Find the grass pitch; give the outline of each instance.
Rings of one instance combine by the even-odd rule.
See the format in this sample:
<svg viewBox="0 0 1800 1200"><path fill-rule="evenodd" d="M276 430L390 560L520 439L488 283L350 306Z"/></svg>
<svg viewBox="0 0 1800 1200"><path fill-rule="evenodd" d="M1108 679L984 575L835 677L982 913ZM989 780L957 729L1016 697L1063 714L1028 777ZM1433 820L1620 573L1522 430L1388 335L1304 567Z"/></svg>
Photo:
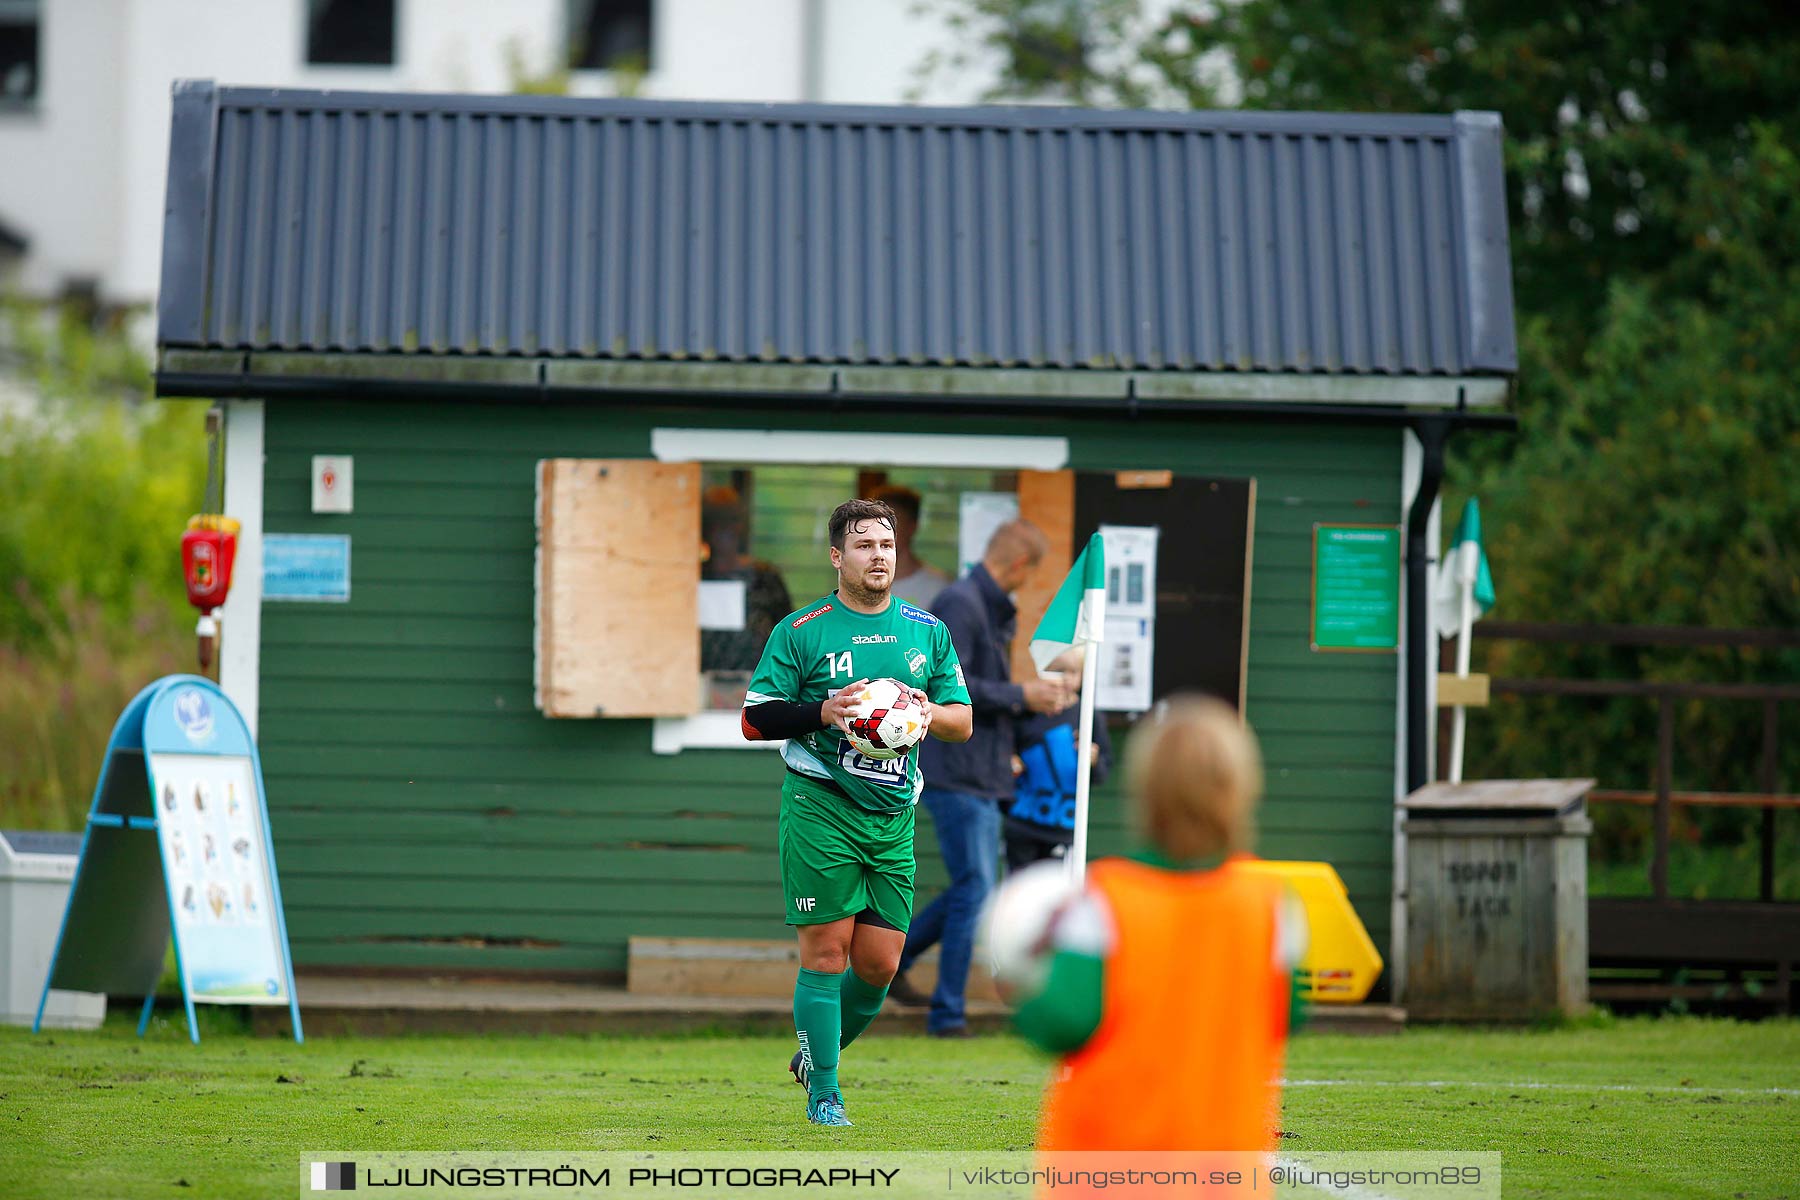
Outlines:
<svg viewBox="0 0 1800 1200"><path fill-rule="evenodd" d="M203 1043L189 1045L182 1022L159 1017L140 1043L131 1014L117 1012L98 1033L0 1031L0 1193L10 1197L199 1197L288 1195L305 1150L680 1150L836 1148L931 1150L1027 1149L1047 1063L1014 1038L992 1037L951 1044L919 1038L869 1036L847 1052L842 1070L855 1129L822 1130L804 1124L800 1093L786 1077L790 1040L776 1037L480 1037L314 1038L303 1046L246 1035L234 1012L203 1011ZM1800 1021L1615 1020L1533 1031L1414 1029L1393 1037L1300 1036L1291 1048L1282 1146L1298 1150L1501 1151L1507 1197L1800 1197Z"/></svg>

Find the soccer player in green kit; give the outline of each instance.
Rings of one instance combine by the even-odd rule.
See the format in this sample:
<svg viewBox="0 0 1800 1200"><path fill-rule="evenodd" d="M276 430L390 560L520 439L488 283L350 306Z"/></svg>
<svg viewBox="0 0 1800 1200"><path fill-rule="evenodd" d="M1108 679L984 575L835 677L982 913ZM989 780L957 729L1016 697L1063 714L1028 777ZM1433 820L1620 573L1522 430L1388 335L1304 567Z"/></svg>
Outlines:
<svg viewBox="0 0 1800 1200"><path fill-rule="evenodd" d="M879 501L851 500L834 510L829 525L831 564L838 573L838 589L785 617L771 632L745 699L742 728L748 740L785 740L779 842L787 924L797 927L801 964L795 989L794 1016L800 1047L789 1068L808 1092L807 1117L815 1124L849 1126L837 1078L839 1053L874 1020L896 970L913 910L915 808L921 785L915 748L892 760L865 759L845 738L843 726L865 681L890 677L909 687L924 716L927 733L947 741L966 741L972 733L972 711L949 631L929 613L890 595L897 553L892 510Z"/></svg>

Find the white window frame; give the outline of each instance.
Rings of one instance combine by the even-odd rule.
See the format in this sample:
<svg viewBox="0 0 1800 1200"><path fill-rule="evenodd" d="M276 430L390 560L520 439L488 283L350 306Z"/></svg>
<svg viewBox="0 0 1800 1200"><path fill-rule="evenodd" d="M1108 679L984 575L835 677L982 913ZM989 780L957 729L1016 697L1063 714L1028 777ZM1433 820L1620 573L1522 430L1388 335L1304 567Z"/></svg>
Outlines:
<svg viewBox="0 0 1800 1200"><path fill-rule="evenodd" d="M1070 446L1066 437L1003 436L830 431L773 431L729 429L655 428L651 440L653 458L664 462L693 461L708 464L946 467L997 470L1060 470L1067 466ZM783 741L748 741L743 736L739 711L707 711L690 716L653 719L652 752L664 756L692 749L777 749Z"/></svg>

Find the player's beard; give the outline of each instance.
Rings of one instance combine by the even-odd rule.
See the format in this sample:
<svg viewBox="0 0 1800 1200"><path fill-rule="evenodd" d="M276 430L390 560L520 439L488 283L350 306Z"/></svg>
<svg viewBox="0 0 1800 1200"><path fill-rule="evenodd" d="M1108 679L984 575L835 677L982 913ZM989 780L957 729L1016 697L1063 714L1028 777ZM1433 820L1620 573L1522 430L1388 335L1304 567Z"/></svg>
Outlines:
<svg viewBox="0 0 1800 1200"><path fill-rule="evenodd" d="M889 597L894 577L891 566L889 566L879 587L870 586L867 571L859 578L853 578L847 575L840 575L839 589L848 601L861 606L872 607L880 604Z"/></svg>

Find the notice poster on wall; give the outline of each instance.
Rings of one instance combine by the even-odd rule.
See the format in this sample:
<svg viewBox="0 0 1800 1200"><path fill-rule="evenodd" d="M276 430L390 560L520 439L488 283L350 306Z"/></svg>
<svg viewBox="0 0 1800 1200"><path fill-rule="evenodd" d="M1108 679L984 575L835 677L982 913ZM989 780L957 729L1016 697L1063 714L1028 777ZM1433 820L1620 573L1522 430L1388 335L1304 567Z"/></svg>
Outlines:
<svg viewBox="0 0 1800 1200"><path fill-rule="evenodd" d="M285 969L270 910L271 887L260 810L250 762L244 757L151 753L149 763L160 842L182 960L196 1002L286 1004Z"/></svg>
<svg viewBox="0 0 1800 1200"><path fill-rule="evenodd" d="M348 535L328 535L265 533L263 537L263 600L268 601L305 601L344 603L350 600L350 564L351 540Z"/></svg>
<svg viewBox="0 0 1800 1200"><path fill-rule="evenodd" d="M1396 652L1399 644L1401 537L1399 527L1390 525L1321 523L1314 526L1314 556L1311 649L1315 651L1364 652Z"/></svg>
<svg viewBox="0 0 1800 1200"><path fill-rule="evenodd" d="M1107 573L1107 612L1109 616L1141 618L1154 621L1156 600L1156 566L1159 532L1158 527L1107 525L1098 527L1105 546Z"/></svg>
<svg viewBox="0 0 1800 1200"><path fill-rule="evenodd" d="M959 498L959 530L958 535L959 577L966 574L981 561L991 536L1000 526L1017 517L1019 511L1017 494L1009 492L963 492Z"/></svg>
<svg viewBox="0 0 1800 1200"><path fill-rule="evenodd" d="M747 601L748 585L742 580L701 580L698 585L698 597L697 606L700 630L737 631L745 629L747 618Z"/></svg>
<svg viewBox="0 0 1800 1200"><path fill-rule="evenodd" d="M1154 646L1154 620L1136 617L1117 617L1109 614L1105 624L1105 636L1099 647L1095 707L1100 711L1135 713L1147 711L1152 705L1152 690Z"/></svg>

